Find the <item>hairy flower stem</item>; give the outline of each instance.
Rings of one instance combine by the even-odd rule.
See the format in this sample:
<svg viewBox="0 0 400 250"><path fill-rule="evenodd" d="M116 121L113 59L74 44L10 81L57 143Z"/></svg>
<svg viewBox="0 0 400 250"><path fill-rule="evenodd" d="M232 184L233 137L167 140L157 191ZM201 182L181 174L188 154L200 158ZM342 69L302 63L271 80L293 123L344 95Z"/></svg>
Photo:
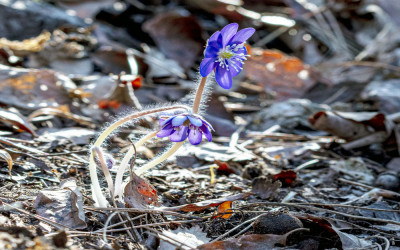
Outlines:
<svg viewBox="0 0 400 250"><path fill-rule="evenodd" d="M154 109L131 114L115 122L108 127L106 129L98 138L92 147L101 147L101 145L104 141L114 130L128 122L134 119L145 116L150 114L162 112L175 109L183 109L187 110L187 106L176 105L178 106L174 106ZM94 155L91 153L89 160L89 169L92 186L93 198L97 201L97 205L101 207L107 207L108 203L106 199L101 190L96 170L96 167L94 159Z"/></svg>
<svg viewBox="0 0 400 250"><path fill-rule="evenodd" d="M135 147L131 146L129 150L125 155L121 162L121 163L118 168L115 180L115 185L114 198L118 196L122 197L123 188L122 187L123 176L126 171L128 164L129 161L135 153L135 149L139 148L142 145L147 141L156 136L156 135L158 131L155 131L145 136L135 143Z"/></svg>
<svg viewBox="0 0 400 250"><path fill-rule="evenodd" d="M139 168L140 169L135 170L135 172L137 175L141 175L145 172L151 168L164 161L169 157L175 153L184 143L184 141L180 142L178 142L174 144L171 148L159 157L148 163Z"/></svg>
<svg viewBox="0 0 400 250"><path fill-rule="evenodd" d="M195 99L194 99L192 111L194 114L198 114L201 102L202 95L204 90L207 79L207 76L203 77L202 77L195 95Z"/></svg>
<svg viewBox="0 0 400 250"><path fill-rule="evenodd" d="M104 154L100 147L94 146L93 148L92 146L92 151L91 153L97 157L107 182L108 187L109 187L111 197L112 196L114 196L114 188L112 178L109 170L105 160Z"/></svg>

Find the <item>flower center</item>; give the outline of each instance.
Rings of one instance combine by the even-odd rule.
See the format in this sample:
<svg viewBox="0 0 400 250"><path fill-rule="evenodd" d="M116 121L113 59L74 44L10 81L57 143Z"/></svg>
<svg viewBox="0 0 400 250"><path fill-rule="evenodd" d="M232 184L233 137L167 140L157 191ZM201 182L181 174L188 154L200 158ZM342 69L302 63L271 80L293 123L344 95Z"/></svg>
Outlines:
<svg viewBox="0 0 400 250"><path fill-rule="evenodd" d="M187 120L182 124L187 127L191 124L190 121L191 120Z"/></svg>
<svg viewBox="0 0 400 250"><path fill-rule="evenodd" d="M216 61L219 65L220 67L225 68L228 72L230 68L229 66L230 66L239 73L242 68L243 62L245 59L246 61L246 54L242 53L238 51L244 47L244 43L241 44L238 44L228 45L220 50L218 53L218 57Z"/></svg>
<svg viewBox="0 0 400 250"><path fill-rule="evenodd" d="M222 50L218 53L218 57L221 58L225 59L229 59L233 57L234 54L228 47L226 48L223 50Z"/></svg>

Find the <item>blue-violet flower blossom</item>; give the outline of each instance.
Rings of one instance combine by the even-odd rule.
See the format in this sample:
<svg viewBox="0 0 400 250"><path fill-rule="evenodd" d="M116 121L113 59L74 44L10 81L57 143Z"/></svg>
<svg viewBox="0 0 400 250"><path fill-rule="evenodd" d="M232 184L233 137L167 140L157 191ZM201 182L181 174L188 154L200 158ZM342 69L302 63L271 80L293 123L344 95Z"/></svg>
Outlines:
<svg viewBox="0 0 400 250"><path fill-rule="evenodd" d="M255 29L251 28L246 28L237 32L238 27L238 23L231 23L226 26L220 31L215 32L208 41L204 54L205 57L201 63L200 68L200 73L202 77L206 77L213 69L216 69L215 74L215 78L217 82L222 88L227 89L232 88L232 78L238 75L242 69L243 61L246 60L247 52L246 48L244 45L245 41L255 33Z"/></svg>
<svg viewBox="0 0 400 250"><path fill-rule="evenodd" d="M188 137L190 142L193 145L197 145L201 143L202 139L202 135L204 134L208 141L212 141L212 136L210 130L213 130L212 126L206 121L197 115L191 114L180 114L170 117L166 118L162 117L159 122L162 128L157 134L158 137L165 137L169 136L169 139L173 142L180 142L186 140Z"/></svg>

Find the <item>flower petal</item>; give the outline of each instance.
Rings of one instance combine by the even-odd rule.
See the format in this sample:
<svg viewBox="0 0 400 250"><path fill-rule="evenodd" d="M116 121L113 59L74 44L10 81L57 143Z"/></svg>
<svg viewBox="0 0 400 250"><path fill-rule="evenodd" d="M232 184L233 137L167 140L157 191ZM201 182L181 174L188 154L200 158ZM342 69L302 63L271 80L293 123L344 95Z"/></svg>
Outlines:
<svg viewBox="0 0 400 250"><path fill-rule="evenodd" d="M216 66L215 58L204 58L202 62L201 61L200 69L200 73L202 77L206 77Z"/></svg>
<svg viewBox="0 0 400 250"><path fill-rule="evenodd" d="M222 88L227 89L231 88L232 86L232 78L231 73L224 68L218 66L216 69L215 78L217 82Z"/></svg>
<svg viewBox="0 0 400 250"><path fill-rule="evenodd" d="M174 132L174 128L171 126L167 128L164 128L161 130L156 134L158 138L159 137L164 137L169 136Z"/></svg>
<svg viewBox="0 0 400 250"><path fill-rule="evenodd" d="M171 120L175 117L173 116L165 120L161 123L160 122L160 126L163 126L171 122Z"/></svg>
<svg viewBox="0 0 400 250"><path fill-rule="evenodd" d="M192 116L188 116L188 117L190 121L194 126L199 127L203 125L203 124L200 118L197 118Z"/></svg>
<svg viewBox="0 0 400 250"><path fill-rule="evenodd" d="M222 47L225 47L231 39L236 33L238 28L238 24L236 23L233 23L226 25L221 31L220 33L222 37ZM220 40L219 38L218 41Z"/></svg>
<svg viewBox="0 0 400 250"><path fill-rule="evenodd" d="M162 118L160 118L159 121L159 125L161 128L163 124L166 119Z"/></svg>
<svg viewBox="0 0 400 250"><path fill-rule="evenodd" d="M231 59L228 63L230 71L229 69L229 71L231 75L231 77L235 77L242 71L241 67L242 69L242 61L232 60Z"/></svg>
<svg viewBox="0 0 400 250"><path fill-rule="evenodd" d="M183 141L187 138L188 134L188 127L184 126L178 126L180 127L176 128L175 132L172 133L169 137L170 141L175 142L179 142Z"/></svg>
<svg viewBox="0 0 400 250"><path fill-rule="evenodd" d="M233 37L229 43L230 44L239 44L243 43L254 34L255 30L254 28L246 28L237 32L235 36Z"/></svg>
<svg viewBox="0 0 400 250"><path fill-rule="evenodd" d="M187 116L185 115L177 115L179 116L175 116L172 120L172 124L174 127L179 126L180 126L187 120Z"/></svg>
<svg viewBox="0 0 400 250"><path fill-rule="evenodd" d="M189 142L193 145L197 145L201 143L202 139L202 132L200 130L196 129L191 129L189 133Z"/></svg>
<svg viewBox="0 0 400 250"><path fill-rule="evenodd" d="M210 131L207 127L207 126L203 124L200 128L209 142L213 141L212 140L212 135Z"/></svg>
<svg viewBox="0 0 400 250"><path fill-rule="evenodd" d="M207 58L211 58L210 57L214 58L218 56L218 51L219 53L220 48L218 48L218 46L217 42L215 42L211 44L209 43L206 48L204 52L204 56Z"/></svg>
<svg viewBox="0 0 400 250"><path fill-rule="evenodd" d="M203 124L207 125L208 127L209 128L214 131L215 131L210 123L205 120L202 119Z"/></svg>
<svg viewBox="0 0 400 250"><path fill-rule="evenodd" d="M207 44L218 42L217 41L220 34L220 31L215 31L217 32L213 33L213 35L210 35L212 36L208 39Z"/></svg>

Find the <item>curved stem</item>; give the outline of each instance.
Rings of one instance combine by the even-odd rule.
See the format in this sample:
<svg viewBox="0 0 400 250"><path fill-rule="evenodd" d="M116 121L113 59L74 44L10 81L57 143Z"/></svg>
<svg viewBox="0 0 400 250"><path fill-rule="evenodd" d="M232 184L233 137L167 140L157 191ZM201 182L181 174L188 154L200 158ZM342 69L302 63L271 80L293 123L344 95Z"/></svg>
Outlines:
<svg viewBox="0 0 400 250"><path fill-rule="evenodd" d="M105 160L104 154L101 149L100 147L94 146L96 147L92 147L92 154L96 155L100 164L100 166L106 179L108 187L109 188L111 197L115 196L114 195L114 187L111 175Z"/></svg>
<svg viewBox="0 0 400 250"><path fill-rule="evenodd" d="M137 149L147 141L156 136L156 135L158 131L155 131L145 136L135 143L135 147L131 146L129 150L125 155L120 164L118 168L115 180L115 188L114 197L118 196L122 197L122 190L123 192L122 186L123 176L126 171L128 164L129 161L135 153L135 148Z"/></svg>
<svg viewBox="0 0 400 250"><path fill-rule="evenodd" d="M169 157L175 153L184 143L184 141L180 142L178 142L174 144L171 148L159 157L144 165L136 170L135 169L135 173L139 176L145 172L146 171L164 161Z"/></svg>
<svg viewBox="0 0 400 250"><path fill-rule="evenodd" d="M170 110L177 109L187 109L187 107L179 105L180 106L174 106L149 110L131 114L115 122L105 129L102 134L98 137L93 146L97 146L100 147L104 140L116 129L120 126L132 120L133 119L137 118L151 114ZM97 205L101 207L107 207L108 203L105 197L102 193L97 174L93 154L91 153L89 160L89 169L92 186L93 193L94 197L93 198L97 201Z"/></svg>
<svg viewBox="0 0 400 250"><path fill-rule="evenodd" d="M202 95L204 90L207 78L207 75L206 77L202 77L202 78L199 84L196 92L192 110L194 114L197 114L199 111L199 109L201 102Z"/></svg>

